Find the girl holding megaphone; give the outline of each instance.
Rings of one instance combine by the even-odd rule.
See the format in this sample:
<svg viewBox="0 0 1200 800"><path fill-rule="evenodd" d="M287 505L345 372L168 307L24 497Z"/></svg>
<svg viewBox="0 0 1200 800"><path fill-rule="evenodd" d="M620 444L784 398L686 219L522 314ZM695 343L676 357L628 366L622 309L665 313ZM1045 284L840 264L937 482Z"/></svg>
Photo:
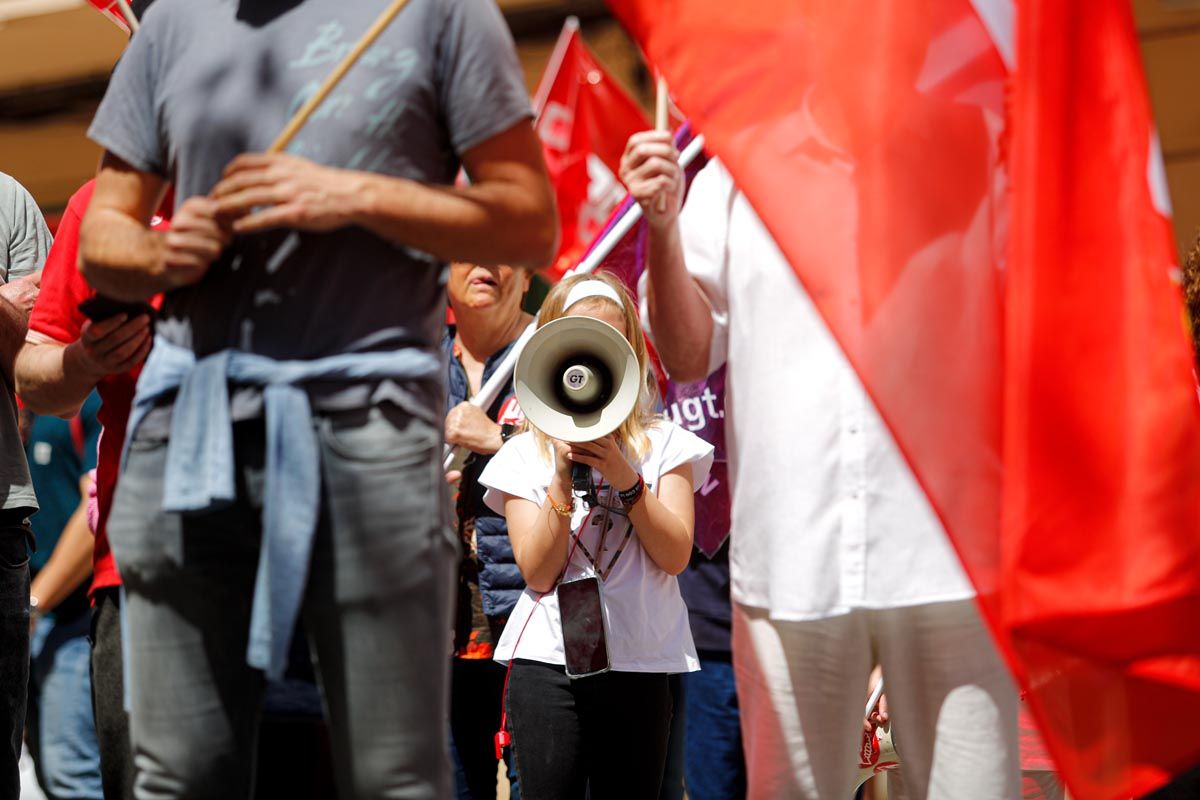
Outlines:
<svg viewBox="0 0 1200 800"><path fill-rule="evenodd" d="M713 460L713 446L654 412L656 396L635 304L619 281L605 274L564 279L547 296L538 319L539 329L519 359L514 382L530 430L509 439L480 476L488 505L505 515L517 563L528 586L515 608L497 645L495 659L509 664L505 713L512 726L497 733L497 746L514 745L524 800L623 799L658 798L665 763L672 707L667 675L700 668L675 576L687 566L692 549L695 490L703 484ZM579 491L579 468L579 464L591 491Z"/></svg>

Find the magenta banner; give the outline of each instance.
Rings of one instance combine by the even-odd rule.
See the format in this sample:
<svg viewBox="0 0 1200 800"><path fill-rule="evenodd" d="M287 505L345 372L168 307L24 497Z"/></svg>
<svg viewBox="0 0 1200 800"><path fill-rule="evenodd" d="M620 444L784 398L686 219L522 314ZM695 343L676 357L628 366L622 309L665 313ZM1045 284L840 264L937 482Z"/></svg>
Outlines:
<svg viewBox="0 0 1200 800"><path fill-rule="evenodd" d="M708 557L714 556L728 538L730 526L730 496L728 484L724 438L724 404L725 370L724 366L704 380L690 384L680 384L665 379L660 371L664 413L677 424L713 444L716 450L715 463L705 483L696 494L696 514L695 537L696 546ZM630 230L598 268L617 276L636 296L640 278L645 268L646 224L642 222ZM691 163L686 174L688 184L706 161L706 157L701 156ZM681 151L692 137L687 125L677 134L677 145ZM628 197L614 213L606 229L622 216L633 202Z"/></svg>

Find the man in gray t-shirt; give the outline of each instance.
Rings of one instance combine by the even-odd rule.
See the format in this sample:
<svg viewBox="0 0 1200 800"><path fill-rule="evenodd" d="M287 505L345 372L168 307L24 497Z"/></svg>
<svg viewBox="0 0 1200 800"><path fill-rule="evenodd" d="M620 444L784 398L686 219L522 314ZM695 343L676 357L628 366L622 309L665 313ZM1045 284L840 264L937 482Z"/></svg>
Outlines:
<svg viewBox="0 0 1200 800"><path fill-rule="evenodd" d="M252 773L248 766L263 669L274 676L282 667L276 657L303 594L303 621L318 659L343 797L447 797L446 674L454 543L439 465L444 366L436 368L444 320L446 260L541 266L552 258L558 224L512 39L493 0L411 0L281 155L262 153L386 5L386 0L156 0L119 64L88 134L106 150L81 235L81 267L89 282L105 295L132 301L165 292L131 425L133 436L107 531L126 585L133 742L143 796L246 797ZM175 186L176 209L169 234L152 233L147 224L168 181ZM471 185L453 185L461 164Z"/></svg>
<svg viewBox="0 0 1200 800"><path fill-rule="evenodd" d="M30 535L26 518L37 509L18 426L17 410L13 393L13 362L25 336L29 313L37 294L39 273L50 246L50 235L38 206L28 192L10 176L0 173L0 560L0 797L15 797L20 793L18 765L24 724L29 658L28 618L29 590L28 543Z"/></svg>
<svg viewBox="0 0 1200 800"><path fill-rule="evenodd" d="M24 340L30 310L36 297L40 270L50 247L51 237L37 204L25 189L10 176L0 172L0 369L4 382L0 398L0 510L33 509L37 507L17 429L17 413L12 391L14 358Z"/></svg>

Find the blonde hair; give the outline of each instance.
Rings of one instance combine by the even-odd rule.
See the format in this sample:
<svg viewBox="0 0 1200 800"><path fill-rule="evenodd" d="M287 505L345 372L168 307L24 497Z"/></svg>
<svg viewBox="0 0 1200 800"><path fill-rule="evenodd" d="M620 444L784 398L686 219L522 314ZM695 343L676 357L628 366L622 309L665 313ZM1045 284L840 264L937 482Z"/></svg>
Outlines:
<svg viewBox="0 0 1200 800"><path fill-rule="evenodd" d="M647 346L639 322L639 315L634 301L622 283L610 274L599 272L569 277L556 284L547 295L536 318L538 327L567 315L564 305L571 290L576 284L586 280L599 280L616 292L621 301L619 309L625 322L623 333L631 345L639 364L639 381L638 404L616 431L619 442L627 454L643 460L651 447L647 431L660 417L655 411L658 398L657 383L650 374L651 368ZM592 309L605 304L610 308L615 305L609 297L591 296L578 301L570 308L575 311ZM552 460L553 452L547 436L529 424L527 419L525 427L533 430L543 456Z"/></svg>

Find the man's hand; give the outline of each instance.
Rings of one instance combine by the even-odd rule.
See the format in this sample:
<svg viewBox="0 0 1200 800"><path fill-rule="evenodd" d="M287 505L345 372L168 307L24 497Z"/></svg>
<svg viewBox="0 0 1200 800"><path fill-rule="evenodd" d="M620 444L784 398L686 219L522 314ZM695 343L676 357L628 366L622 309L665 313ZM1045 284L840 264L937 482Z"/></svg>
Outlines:
<svg viewBox="0 0 1200 800"><path fill-rule="evenodd" d="M864 733L872 733L876 729L887 724L890 720L890 717L886 695L881 695L879 703L869 716L864 719Z"/></svg>
<svg viewBox="0 0 1200 800"><path fill-rule="evenodd" d="M491 420L482 409L468 402L461 402L447 414L445 425L445 437L447 442L453 445L465 447L473 452L486 455L497 452L503 443L500 436L500 426Z"/></svg>
<svg viewBox="0 0 1200 800"><path fill-rule="evenodd" d="M163 256L163 274L170 289L197 283L203 278L208 269L231 241L231 234L227 224L218 215L218 204L210 198L198 196L188 199L176 209L170 230L165 234Z"/></svg>
<svg viewBox="0 0 1200 800"><path fill-rule="evenodd" d="M675 146L672 134L666 131L645 131L631 135L621 159L619 170L620 178L634 198L638 202L649 225L660 230L674 224L678 216L683 200L685 183L682 169L679 164L679 153Z"/></svg>
<svg viewBox="0 0 1200 800"><path fill-rule="evenodd" d="M878 702L874 708L870 709L863 722L864 733L868 734L872 733L879 727L887 724L890 718L886 694L881 694ZM868 702L875 689L884 676L880 665L876 665L873 669L868 682Z"/></svg>
<svg viewBox="0 0 1200 800"><path fill-rule="evenodd" d="M296 156L284 154L244 154L235 158L226 168L222 179L212 191L222 216L232 221L236 233L248 233L283 227L320 232L329 231L351 224L354 210L362 200L362 176L354 171L326 167Z"/></svg>
<svg viewBox="0 0 1200 800"><path fill-rule="evenodd" d="M41 270L0 285L0 296L10 303L27 317L31 312L40 290Z"/></svg>
<svg viewBox="0 0 1200 800"><path fill-rule="evenodd" d="M142 314L130 319L124 314L119 314L109 319L97 322L89 321L84 324L79 341L68 346L79 367L98 379L110 374L126 372L139 364L147 357L152 345L150 315Z"/></svg>

